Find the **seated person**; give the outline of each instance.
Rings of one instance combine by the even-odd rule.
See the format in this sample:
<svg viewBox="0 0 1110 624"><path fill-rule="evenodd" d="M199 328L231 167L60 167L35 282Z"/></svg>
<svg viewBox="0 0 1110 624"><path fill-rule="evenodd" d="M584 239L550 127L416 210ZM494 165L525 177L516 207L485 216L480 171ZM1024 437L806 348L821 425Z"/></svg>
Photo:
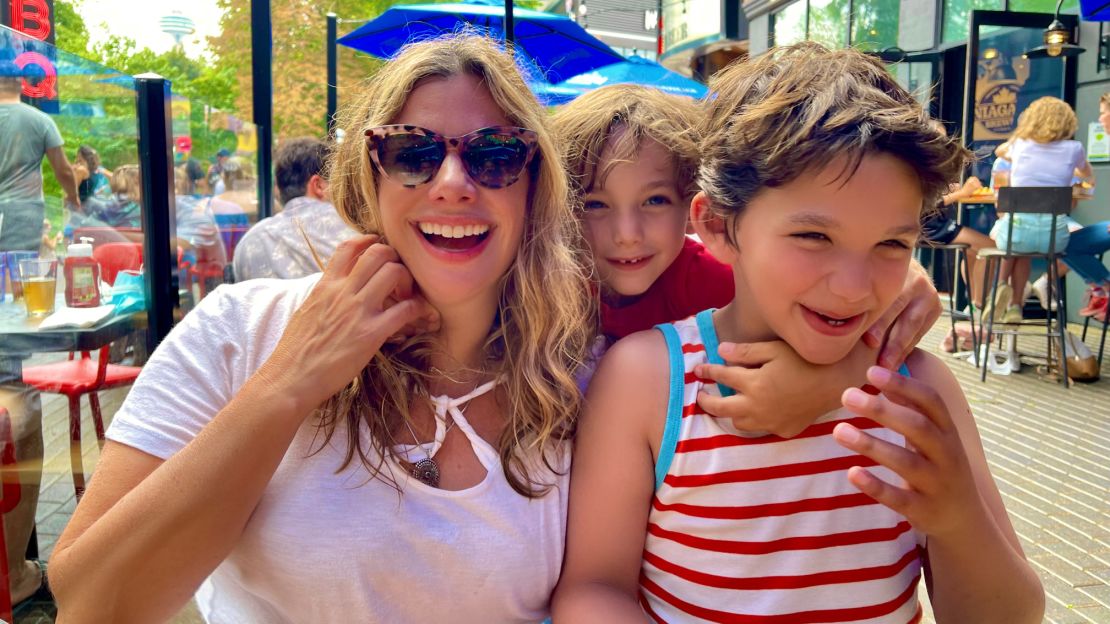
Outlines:
<svg viewBox="0 0 1110 624"><path fill-rule="evenodd" d="M275 159L275 174L279 197L284 207L279 214L260 221L250 229L236 247L233 262L237 281L264 277L288 279L302 277L321 271L339 243L356 235L338 214L327 198L327 181L323 176L328 147L323 141L308 137L289 140L280 146Z"/></svg>

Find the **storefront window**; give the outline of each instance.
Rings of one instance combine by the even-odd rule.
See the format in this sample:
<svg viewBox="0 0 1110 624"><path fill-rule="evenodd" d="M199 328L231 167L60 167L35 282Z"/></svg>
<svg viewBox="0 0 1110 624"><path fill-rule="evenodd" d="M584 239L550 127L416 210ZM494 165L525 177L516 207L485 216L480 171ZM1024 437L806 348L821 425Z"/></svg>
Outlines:
<svg viewBox="0 0 1110 624"><path fill-rule="evenodd" d="M848 45L848 26L849 0L811 0L809 8L808 23L808 38L833 48L840 48Z"/></svg>
<svg viewBox="0 0 1110 624"><path fill-rule="evenodd" d="M1010 11L1054 13L1056 4L1056 0L1010 0L1009 7ZM1078 7L1078 0L1065 0L1061 8L1061 12L1068 13L1066 12L1075 13Z"/></svg>
<svg viewBox="0 0 1110 624"><path fill-rule="evenodd" d="M899 0L856 0L853 4L853 18L851 44L855 48L867 51L875 51L897 46L899 31L899 16L900 4Z"/></svg>
<svg viewBox="0 0 1110 624"><path fill-rule="evenodd" d="M787 45L799 42L806 38L806 0L801 0L786 7L772 15L773 41L775 45Z"/></svg>
<svg viewBox="0 0 1110 624"><path fill-rule="evenodd" d="M1004 10L1004 0L945 0L944 7L943 43L967 40L971 10ZM1026 0L1030 2L1041 2L1047 0ZM1011 10L1015 10L1011 4Z"/></svg>

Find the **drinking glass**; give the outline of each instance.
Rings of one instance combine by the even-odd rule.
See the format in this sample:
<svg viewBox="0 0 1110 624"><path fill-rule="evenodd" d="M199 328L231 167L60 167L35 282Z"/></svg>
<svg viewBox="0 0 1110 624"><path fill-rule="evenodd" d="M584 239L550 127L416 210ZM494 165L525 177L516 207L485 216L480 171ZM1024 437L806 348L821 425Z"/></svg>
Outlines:
<svg viewBox="0 0 1110 624"><path fill-rule="evenodd" d="M54 310L56 292L57 264L56 259L41 259L34 258L19 260L19 271L22 282L24 301L29 317L42 317L51 314Z"/></svg>

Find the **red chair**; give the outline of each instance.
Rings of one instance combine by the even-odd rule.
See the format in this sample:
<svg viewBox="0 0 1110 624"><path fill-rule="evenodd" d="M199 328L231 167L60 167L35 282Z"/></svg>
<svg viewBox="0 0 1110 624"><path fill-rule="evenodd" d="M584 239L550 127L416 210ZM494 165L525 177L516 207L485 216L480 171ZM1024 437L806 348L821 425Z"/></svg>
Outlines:
<svg viewBox="0 0 1110 624"><path fill-rule="evenodd" d="M200 299L206 296L210 281L215 280L221 284L223 280L225 267L228 263L228 258L219 244L211 246L200 246L195 248L196 258L196 264L187 268L190 278L195 279L199 288Z"/></svg>
<svg viewBox="0 0 1110 624"><path fill-rule="evenodd" d="M105 243L93 248L93 255L101 269L101 278L110 285L114 285L117 274L122 270L139 270L143 263L142 243L117 242L115 243Z"/></svg>
<svg viewBox="0 0 1110 624"><path fill-rule="evenodd" d="M0 407L0 462L2 473L2 494L0 494L0 515L11 512L19 502L21 497L21 485L18 470L11 468L16 464L15 449L10 416L6 408ZM4 524L0 520L0 620L13 623L12 604L10 590L10 571L8 565L6 538L4 531Z"/></svg>
<svg viewBox="0 0 1110 624"><path fill-rule="evenodd" d="M85 476L82 463L81 444L81 417L80 396L88 393L98 445L102 447L104 440L104 428L99 400L98 391L133 384L142 367L109 364L109 346L100 348L96 361L92 359L88 351L81 352L80 358L75 358L72 352L68 361L23 368L23 382L43 392L64 394L68 398L71 446L70 451L75 493L79 500L85 490Z"/></svg>

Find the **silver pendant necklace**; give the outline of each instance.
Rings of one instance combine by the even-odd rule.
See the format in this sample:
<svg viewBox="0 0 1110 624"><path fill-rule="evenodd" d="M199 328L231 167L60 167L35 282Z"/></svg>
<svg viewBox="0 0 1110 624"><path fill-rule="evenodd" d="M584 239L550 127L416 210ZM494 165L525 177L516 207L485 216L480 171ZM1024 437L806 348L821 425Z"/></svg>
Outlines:
<svg viewBox="0 0 1110 624"><path fill-rule="evenodd" d="M434 459L447 434L457 422L463 421L461 428L466 436L477 435L466 422L464 413L473 399L487 392L497 385L502 379L498 378L480 385L468 394L457 398L452 398L445 395L429 397L435 408L434 413L436 428L430 450L425 452L425 457L413 463L411 471L412 476L423 483L432 487L439 487L441 474L439 465ZM406 418L405 424L413 438L416 447L424 452L424 445L419 442L414 430ZM441 435L439 430L441 421L446 424L448 413L452 419L446 425Z"/></svg>
<svg viewBox="0 0 1110 624"><path fill-rule="evenodd" d="M424 458L414 463L411 472L412 476L429 486L438 488L440 480L440 470L437 463L433 458L431 454L435 452L433 440L433 450ZM405 422L406 426L412 435L417 447L423 448L410 424L406 418ZM444 438L456 422L453 418L451 422L444 431Z"/></svg>

